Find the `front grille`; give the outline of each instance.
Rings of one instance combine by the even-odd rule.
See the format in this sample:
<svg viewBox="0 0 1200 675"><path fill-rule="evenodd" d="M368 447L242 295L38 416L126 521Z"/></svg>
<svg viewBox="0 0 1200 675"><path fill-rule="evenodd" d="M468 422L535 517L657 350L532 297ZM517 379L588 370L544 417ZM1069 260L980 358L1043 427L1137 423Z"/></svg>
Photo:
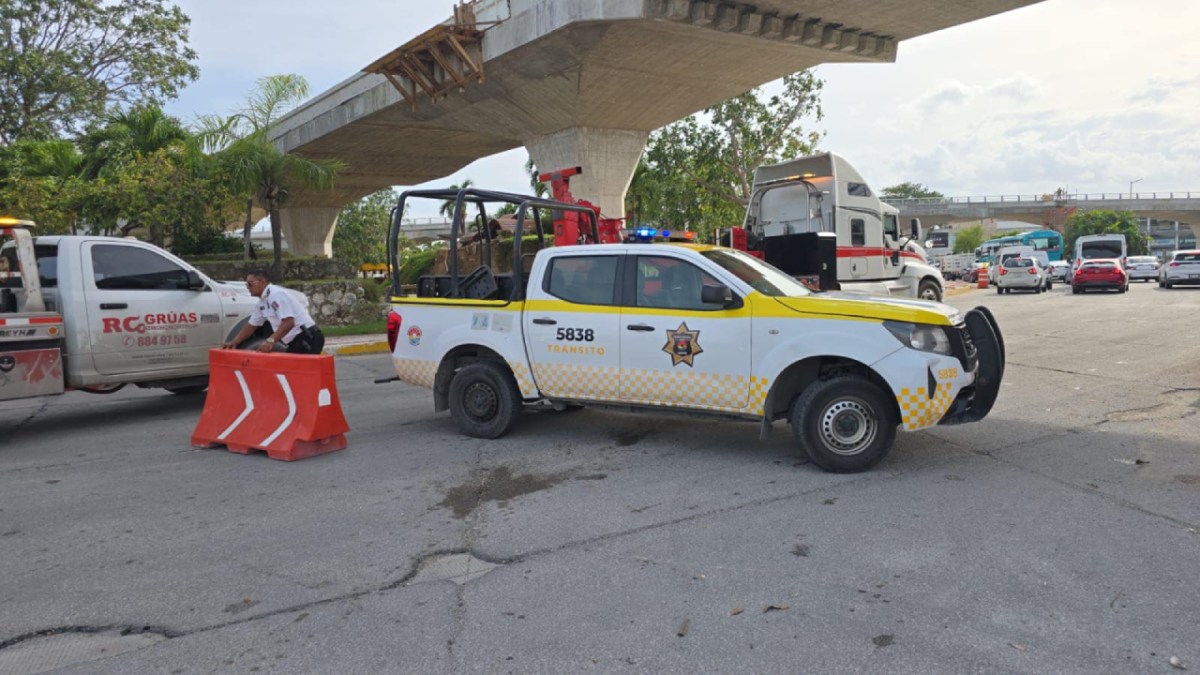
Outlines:
<svg viewBox="0 0 1200 675"><path fill-rule="evenodd" d="M978 354L976 346L965 324L961 323L947 330L950 340L952 353L964 366L968 372L974 372L978 363Z"/></svg>

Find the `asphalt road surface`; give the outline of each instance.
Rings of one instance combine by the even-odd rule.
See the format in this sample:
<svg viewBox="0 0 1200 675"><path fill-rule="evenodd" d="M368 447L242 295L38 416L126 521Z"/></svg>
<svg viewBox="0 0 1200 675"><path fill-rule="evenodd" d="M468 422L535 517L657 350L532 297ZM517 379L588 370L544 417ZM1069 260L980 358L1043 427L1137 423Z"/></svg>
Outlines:
<svg viewBox="0 0 1200 675"><path fill-rule="evenodd" d="M128 389L106 397L80 393L0 405L0 673L63 668L65 672L576 672L580 671L905 672L1173 672L1172 663L1200 670L1200 290L1134 285L1128 294L1073 295L1061 285L1045 295L1002 295L978 289L950 300L962 309L983 303L995 310L1008 342L1009 362L999 402L984 422L898 436L896 449L877 469L860 475L825 474L802 459L783 424L760 444L756 425L592 411L527 414L511 434L495 442L463 438L445 413L434 415L429 391L371 381L390 372L386 355L338 358L339 390L352 431L344 452L293 463L188 446L204 398Z"/></svg>

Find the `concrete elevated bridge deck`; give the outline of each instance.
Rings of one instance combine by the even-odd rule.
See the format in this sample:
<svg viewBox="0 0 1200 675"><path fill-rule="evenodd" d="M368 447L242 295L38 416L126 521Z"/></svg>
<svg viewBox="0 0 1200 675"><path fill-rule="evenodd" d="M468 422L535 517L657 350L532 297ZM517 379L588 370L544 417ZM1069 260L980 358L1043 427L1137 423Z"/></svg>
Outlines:
<svg viewBox="0 0 1200 675"><path fill-rule="evenodd" d="M827 62L893 63L900 41L1024 6L1039 0L772 0L735 3L698 0L480 0L459 11L445 27L435 27L303 105L281 120L273 135L278 148L311 157L338 159L348 164L333 191L296 192L283 212L285 234L297 254L328 255L338 210L348 202L386 186L414 184L446 176L477 159L524 145L540 169L584 166L584 174L572 182L574 193L599 205L606 214L623 215L623 197L651 130L786 75Z"/></svg>
<svg viewBox="0 0 1200 675"><path fill-rule="evenodd" d="M1186 224L1200 236L1200 191L1178 191L1173 192L1102 193L1031 195L1005 195L889 200L888 203L898 208L902 218L918 217L926 227L987 219L1019 221L1041 226L1046 224L1059 228L1071 214L1079 210L1088 211L1099 210L1130 211L1140 218L1149 218Z"/></svg>

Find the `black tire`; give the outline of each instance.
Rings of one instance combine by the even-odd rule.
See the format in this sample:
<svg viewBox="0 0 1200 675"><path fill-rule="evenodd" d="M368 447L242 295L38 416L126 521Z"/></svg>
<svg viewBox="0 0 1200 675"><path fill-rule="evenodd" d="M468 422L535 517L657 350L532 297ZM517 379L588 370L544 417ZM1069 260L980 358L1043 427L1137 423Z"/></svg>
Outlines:
<svg viewBox="0 0 1200 675"><path fill-rule="evenodd" d="M456 372L451 381L449 389L449 408L453 419L461 432L471 437L493 439L502 436L511 428L519 416L523 406L521 395L517 385L507 367L494 361L478 361L467 365Z"/></svg>
<svg viewBox="0 0 1200 675"><path fill-rule="evenodd" d="M178 395L192 395L202 393L208 388L208 383L178 387L170 387L166 388L166 391Z"/></svg>
<svg viewBox="0 0 1200 675"><path fill-rule="evenodd" d="M1003 289L997 286L996 289L997 294L999 295L1003 294Z"/></svg>
<svg viewBox="0 0 1200 675"><path fill-rule="evenodd" d="M918 299L939 302L943 299L943 293L937 282L931 279L925 279L920 282L918 289Z"/></svg>
<svg viewBox="0 0 1200 675"><path fill-rule="evenodd" d="M93 394L104 395L112 394L123 389L126 385L124 382L119 384L101 385L97 385L86 387L80 387L78 390Z"/></svg>
<svg viewBox="0 0 1200 675"><path fill-rule="evenodd" d="M875 384L860 376L844 375L810 384L793 402L789 415L794 436L814 464L826 471L838 473L860 472L869 469L883 459L892 448L898 423L894 405Z"/></svg>

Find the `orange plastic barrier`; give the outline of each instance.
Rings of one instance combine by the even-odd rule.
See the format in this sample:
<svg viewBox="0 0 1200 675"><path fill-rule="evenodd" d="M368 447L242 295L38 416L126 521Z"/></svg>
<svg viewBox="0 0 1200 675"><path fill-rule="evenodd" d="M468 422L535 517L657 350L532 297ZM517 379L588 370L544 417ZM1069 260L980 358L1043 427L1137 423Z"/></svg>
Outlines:
<svg viewBox="0 0 1200 675"><path fill-rule="evenodd" d="M210 380L205 406L191 439L192 445L198 447L215 447L223 445L231 452L247 454L254 450L264 450L271 459L293 461L344 449L346 445L345 434L349 429L341 409L337 390L333 356L272 354L244 351L213 349L210 353Z"/></svg>
<svg viewBox="0 0 1200 675"><path fill-rule="evenodd" d="M986 274L981 270L977 280L977 288L984 289L988 288L988 278Z"/></svg>

